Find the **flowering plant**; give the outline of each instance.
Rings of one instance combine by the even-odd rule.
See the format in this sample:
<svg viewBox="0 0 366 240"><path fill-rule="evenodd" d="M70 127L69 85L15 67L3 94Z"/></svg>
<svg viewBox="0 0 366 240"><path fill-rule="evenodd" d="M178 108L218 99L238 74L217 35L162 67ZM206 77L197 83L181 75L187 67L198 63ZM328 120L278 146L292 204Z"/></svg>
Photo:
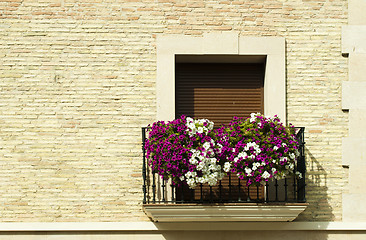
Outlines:
<svg viewBox="0 0 366 240"><path fill-rule="evenodd" d="M195 120L185 116L166 123L163 121L156 122L151 126L148 127L149 134L145 144L145 148L147 152L148 163L152 166L153 171L157 172L163 179L167 179L171 178L174 184L179 184L183 182L187 183L190 188L194 188L199 183L207 183L212 186L216 184L218 180L222 179L225 174L222 168L225 160L222 151L223 145L220 144L221 139L215 137L213 129L213 122L206 119Z"/></svg>
<svg viewBox="0 0 366 240"><path fill-rule="evenodd" d="M239 178L247 180L247 185L264 183L271 179L281 179L294 172L296 159L299 155L298 149L299 145L295 135L295 130L293 126L287 127L283 126L278 117L268 118L260 114L252 113L250 118L241 118L235 117L225 129L227 144L229 148L225 153L228 161L223 165L226 172L230 171L236 173Z"/></svg>

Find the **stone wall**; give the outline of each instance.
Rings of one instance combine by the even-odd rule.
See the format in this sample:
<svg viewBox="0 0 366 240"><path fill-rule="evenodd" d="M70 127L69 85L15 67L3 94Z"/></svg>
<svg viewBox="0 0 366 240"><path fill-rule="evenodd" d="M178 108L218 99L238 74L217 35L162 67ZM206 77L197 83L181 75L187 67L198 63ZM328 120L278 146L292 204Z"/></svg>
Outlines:
<svg viewBox="0 0 366 240"><path fill-rule="evenodd" d="M287 120L293 124L306 127L306 144L308 167L307 199L311 206L298 218L307 221L340 221L342 217L342 192L347 181L347 169L342 168L341 141L348 133L348 113L341 110L341 82L347 79L347 59L341 56L341 26L347 24L347 0L299 1L176 1L170 0L148 1L127 0L108 1L96 0L82 1L60 0L56 1L0 0L0 116L0 222L57 221L148 221L141 209L142 190L141 183L141 127L156 120L156 35L175 34L200 36L204 33L239 32L240 36L276 36L286 38L287 104Z"/></svg>
<svg viewBox="0 0 366 240"><path fill-rule="evenodd" d="M349 74L348 81L344 81L342 85L342 109L349 111L349 132L348 137L343 138L343 164L349 168L349 184L345 189L343 195L343 221L366 221L365 197L366 197L364 173L366 169L366 124L366 72L365 68L366 62L366 21L365 17L366 5L366 0L349 0L349 18L348 25L343 27L342 38L342 53L348 57L349 61ZM354 213L357 208L357 214Z"/></svg>

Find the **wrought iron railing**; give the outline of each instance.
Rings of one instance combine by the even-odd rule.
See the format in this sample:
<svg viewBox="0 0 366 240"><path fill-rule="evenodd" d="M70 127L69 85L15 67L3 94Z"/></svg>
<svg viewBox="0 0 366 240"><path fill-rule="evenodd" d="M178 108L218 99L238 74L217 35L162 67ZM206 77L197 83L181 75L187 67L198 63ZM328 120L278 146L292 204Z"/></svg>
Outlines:
<svg viewBox="0 0 366 240"><path fill-rule="evenodd" d="M286 203L295 202L302 203L306 202L305 193L305 175L306 171L305 158L304 126L297 129L297 135L300 145L300 156L297 161L296 170L301 173L302 178L293 176L280 180L269 181L263 186L246 186L246 182L237 178L236 176L230 174L220 181L217 186L210 186L202 184L193 189L189 189L188 186L182 184L179 186L173 184L169 181L161 179L147 164L146 153L144 148L146 137L146 128L142 128L142 140L143 162L142 170L143 182L143 204L173 203L177 204L182 203L270 203Z"/></svg>

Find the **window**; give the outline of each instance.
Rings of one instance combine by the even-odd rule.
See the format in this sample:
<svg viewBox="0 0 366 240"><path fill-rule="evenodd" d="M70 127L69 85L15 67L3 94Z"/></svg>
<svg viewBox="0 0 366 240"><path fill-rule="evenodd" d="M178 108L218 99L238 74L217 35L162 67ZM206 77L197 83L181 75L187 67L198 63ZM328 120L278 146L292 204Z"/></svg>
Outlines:
<svg viewBox="0 0 366 240"><path fill-rule="evenodd" d="M176 62L188 61L192 62L194 58L200 59L196 61L207 63L208 59L221 59L219 63L245 61L250 64L256 58L265 58L265 69L263 91L263 110L265 115L278 115L284 123L286 120L286 114L285 65L285 43L284 38L278 37L244 37L240 36L236 33L220 33L218 34L207 34L202 37L196 37L176 35L158 36L157 45L157 120L170 120L174 119L176 114L175 103L175 86Z"/></svg>

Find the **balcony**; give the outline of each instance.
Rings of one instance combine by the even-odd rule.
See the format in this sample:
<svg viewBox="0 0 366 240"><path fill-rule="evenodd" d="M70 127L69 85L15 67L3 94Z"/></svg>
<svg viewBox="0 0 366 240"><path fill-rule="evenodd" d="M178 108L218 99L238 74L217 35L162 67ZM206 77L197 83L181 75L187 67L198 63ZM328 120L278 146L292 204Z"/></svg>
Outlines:
<svg viewBox="0 0 366 240"><path fill-rule="evenodd" d="M205 184L201 184L194 189L190 189L185 185L178 186L173 184L168 180L162 180L147 164L144 147L143 146L143 163L142 167L143 183L143 210L154 222L200 222L207 221L211 222L216 221L292 221L302 212L306 209L307 205L305 195L305 172L306 174L304 147L304 133L305 127L297 128L297 137L300 143L300 156L297 162L296 170L301 173L302 178L290 177L280 180L271 181L264 185L247 187L245 181L241 180L231 173L223 179L215 186L209 186ZM146 137L146 128L142 128L142 141L144 146Z"/></svg>

